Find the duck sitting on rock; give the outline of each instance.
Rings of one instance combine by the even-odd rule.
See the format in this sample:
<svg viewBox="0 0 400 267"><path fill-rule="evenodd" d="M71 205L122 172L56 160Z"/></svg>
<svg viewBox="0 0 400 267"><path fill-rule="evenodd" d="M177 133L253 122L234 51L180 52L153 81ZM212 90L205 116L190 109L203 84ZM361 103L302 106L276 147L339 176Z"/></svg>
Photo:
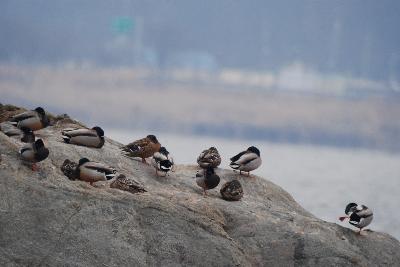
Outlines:
<svg viewBox="0 0 400 267"><path fill-rule="evenodd" d="M18 128L9 122L4 122L0 124L0 130L9 137L15 138L19 138L21 142L27 143L31 143L35 142L35 137L34 133L30 128L24 127Z"/></svg>
<svg viewBox="0 0 400 267"><path fill-rule="evenodd" d="M161 147L159 151L154 153L154 154L151 161L153 166L155 169L157 176L159 176L159 172L163 173L165 177L167 173L172 170L173 166L174 166L174 162L172 157L165 147Z"/></svg>
<svg viewBox="0 0 400 267"><path fill-rule="evenodd" d="M209 167L210 166L214 168L217 168L221 163L221 157L218 151L215 147L210 147L210 148L203 151L201 153L197 159L197 162L201 168L205 169Z"/></svg>
<svg viewBox="0 0 400 267"><path fill-rule="evenodd" d="M63 130L62 133L62 137L64 141L64 142L77 145L89 147L100 148L103 146L105 141L104 136L104 132L102 128L97 126L96 126L91 129L74 129L68 128Z"/></svg>
<svg viewBox="0 0 400 267"><path fill-rule="evenodd" d="M36 163L45 160L48 156L50 151L46 148L42 139L38 139L33 143L28 143L21 147L19 153L24 162L28 162L32 164L32 170L37 172L38 168L36 164Z"/></svg>
<svg viewBox="0 0 400 267"><path fill-rule="evenodd" d="M203 195L206 196L207 194L207 190L213 189L213 188L217 187L220 181L220 177L217 174L216 175L213 167L209 166L205 171L204 176L198 177L197 176L196 181L197 185L203 189Z"/></svg>
<svg viewBox="0 0 400 267"><path fill-rule="evenodd" d="M339 217L340 222L346 220L344 219L349 219L349 223L354 226L358 228L359 228L359 230L358 234L362 235L361 234L362 229L367 226L372 222L373 218L373 213L371 209L364 205L359 205L356 203L350 203L346 206L345 210L345 214L347 215Z"/></svg>
<svg viewBox="0 0 400 267"><path fill-rule="evenodd" d="M90 161L89 159L85 158L81 158L75 171L75 175L77 179L88 182L93 186L93 183L100 181L105 181L110 180L115 177L116 173L115 169L106 165L102 163Z"/></svg>
<svg viewBox="0 0 400 267"><path fill-rule="evenodd" d="M236 201L240 200L243 196L244 195L243 188L242 186L238 180L227 181L221 188L220 191L222 198L228 201Z"/></svg>
<svg viewBox="0 0 400 267"><path fill-rule="evenodd" d="M138 157L142 158L142 163L146 163L145 159L154 155L154 153L158 152L160 150L161 146L156 137L156 136L152 135L148 135L147 137L140 139L128 144L128 145L122 147L123 152L126 156L131 157Z"/></svg>
<svg viewBox="0 0 400 267"><path fill-rule="evenodd" d="M259 149L253 146L251 146L245 151L243 151L231 158L229 159L231 160L230 167L234 169L235 170L239 170L240 174L241 174L242 170L244 172L248 172L249 177L250 175L250 171L252 171L256 169L260 166L262 162Z"/></svg>
<svg viewBox="0 0 400 267"><path fill-rule="evenodd" d="M37 107L35 110L27 111L20 114L16 115L10 119L11 123L19 128L25 127L30 129L33 131L39 130L46 127L50 124L50 121L45 111L42 107Z"/></svg>
<svg viewBox="0 0 400 267"><path fill-rule="evenodd" d="M127 191L133 194L147 192L144 188L144 187L134 180L126 177L125 175L121 174L110 184L110 188L115 188L120 190Z"/></svg>

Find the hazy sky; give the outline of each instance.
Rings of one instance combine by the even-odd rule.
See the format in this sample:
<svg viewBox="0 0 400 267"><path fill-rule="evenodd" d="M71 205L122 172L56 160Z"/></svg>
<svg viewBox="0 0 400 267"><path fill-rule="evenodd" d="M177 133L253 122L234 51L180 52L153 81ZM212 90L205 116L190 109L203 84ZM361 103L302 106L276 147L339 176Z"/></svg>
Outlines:
<svg viewBox="0 0 400 267"><path fill-rule="evenodd" d="M400 36L397 29L400 24L400 1L353 0L349 1L267 1L263 0L245 1L212 0L196 1L157 1L51 0L2 0L0 4L0 61L23 63L58 63L68 61L86 61L102 65L121 65L144 64L162 68L180 66L213 70L217 68L236 68L256 70L278 70L295 62L299 62L320 72L341 74L378 80L398 80L400 71Z"/></svg>

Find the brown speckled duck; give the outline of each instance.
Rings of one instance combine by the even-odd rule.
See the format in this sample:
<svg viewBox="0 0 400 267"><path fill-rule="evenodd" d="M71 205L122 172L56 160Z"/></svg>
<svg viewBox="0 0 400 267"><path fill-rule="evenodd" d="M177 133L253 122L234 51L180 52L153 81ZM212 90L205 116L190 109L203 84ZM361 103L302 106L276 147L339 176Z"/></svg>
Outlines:
<svg viewBox="0 0 400 267"><path fill-rule="evenodd" d="M218 167L221 163L221 159L220 155L218 151L215 147L210 147L210 148L203 151L201 153L197 159L197 162L201 168L205 169L209 167L210 166L214 168Z"/></svg>
<svg viewBox="0 0 400 267"><path fill-rule="evenodd" d="M148 192L143 188L144 187L134 180L126 177L125 175L121 174L110 184L110 188L115 188L120 190L127 191L134 194L137 193L139 193Z"/></svg>
<svg viewBox="0 0 400 267"><path fill-rule="evenodd" d="M39 130L46 127L50 124L50 121L46 113L42 107L37 107L35 110L27 111L20 114L16 115L10 119L11 123L19 128L25 127L30 129L33 131Z"/></svg>
<svg viewBox="0 0 400 267"><path fill-rule="evenodd" d="M64 129L62 132L62 136L63 140L67 143L72 144L89 147L100 148L104 145L105 140L104 139L104 133L103 129L97 126L96 126L91 129Z"/></svg>
<svg viewBox="0 0 400 267"><path fill-rule="evenodd" d="M233 180L227 182L221 187L220 192L223 199L230 201L236 201L240 200L243 196L244 192L243 193L243 188L239 181L237 180Z"/></svg>
<svg viewBox="0 0 400 267"><path fill-rule="evenodd" d="M142 158L142 162L146 164L146 158L153 156L154 153L159 151L161 147L161 145L158 141L156 137L153 135L148 135L147 137L140 139L129 144L121 148L126 156L131 157L138 157Z"/></svg>

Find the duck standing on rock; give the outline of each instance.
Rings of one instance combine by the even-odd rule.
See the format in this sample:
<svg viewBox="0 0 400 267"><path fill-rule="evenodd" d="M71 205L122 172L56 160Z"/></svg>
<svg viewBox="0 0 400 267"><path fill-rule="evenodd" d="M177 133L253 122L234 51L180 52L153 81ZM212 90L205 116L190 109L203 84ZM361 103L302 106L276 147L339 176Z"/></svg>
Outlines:
<svg viewBox="0 0 400 267"><path fill-rule="evenodd" d="M165 177L167 173L172 170L174 163L172 156L170 154L165 147L161 147L159 151L154 153L154 154L151 161L156 171L157 176L159 176L159 171L163 173Z"/></svg>
<svg viewBox="0 0 400 267"><path fill-rule="evenodd" d="M250 175L250 171L252 171L256 169L260 166L262 162L259 149L253 146L251 146L245 151L241 152L235 156L229 159L231 160L230 167L238 171L239 169L240 175L242 171L244 172L248 172L249 177Z"/></svg>
<svg viewBox="0 0 400 267"><path fill-rule="evenodd" d="M161 146L156 137L156 136L152 135L148 135L147 137L137 140L121 148L126 156L131 157L138 157L142 158L142 163L146 163L145 159L154 155L154 153L158 152L160 150Z"/></svg>
<svg viewBox="0 0 400 267"><path fill-rule="evenodd" d="M35 163L42 161L47 158L49 154L49 150L46 148L42 139L38 139L33 143L28 143L23 146L22 147L19 152L20 155L23 160L32 164L32 170L37 172L38 168Z"/></svg>
<svg viewBox="0 0 400 267"><path fill-rule="evenodd" d="M210 147L210 148L203 151L201 153L197 159L197 162L201 168L205 169L209 167L210 166L214 168L218 167L221 163L221 157L218 151L215 147Z"/></svg>
<svg viewBox="0 0 400 267"><path fill-rule="evenodd" d="M204 176L198 177L197 176L196 181L197 185L203 189L203 195L206 196L207 194L207 190L217 187L220 181L220 177L217 174L216 175L213 167L209 166L205 171Z"/></svg>
<svg viewBox="0 0 400 267"><path fill-rule="evenodd" d="M345 210L345 214L347 215L339 217L340 222L346 220L344 219L349 219L349 223L354 226L358 228L359 228L359 230L358 234L362 235L361 234L362 229L367 226L372 222L373 218L373 211L364 205L361 205L361 206L355 203L350 203L346 206Z"/></svg>
<svg viewBox="0 0 400 267"><path fill-rule="evenodd" d="M96 126L91 129L64 129L62 132L62 137L65 143L73 144L83 146L89 147L100 148L104 145L105 140L104 137L104 133L103 129L97 126Z"/></svg>
<svg viewBox="0 0 400 267"><path fill-rule="evenodd" d="M89 159L85 158L81 158L77 167L75 171L76 171L75 175L77 179L88 182L92 185L92 187L94 182L110 180L115 177L116 173L115 169L104 164L97 162L90 161Z"/></svg>
<svg viewBox="0 0 400 267"><path fill-rule="evenodd" d="M11 123L19 128L25 127L30 129L33 131L39 130L48 126L50 123L49 119L46 113L42 107L37 107L35 110L27 111L20 114L16 115L10 119Z"/></svg>

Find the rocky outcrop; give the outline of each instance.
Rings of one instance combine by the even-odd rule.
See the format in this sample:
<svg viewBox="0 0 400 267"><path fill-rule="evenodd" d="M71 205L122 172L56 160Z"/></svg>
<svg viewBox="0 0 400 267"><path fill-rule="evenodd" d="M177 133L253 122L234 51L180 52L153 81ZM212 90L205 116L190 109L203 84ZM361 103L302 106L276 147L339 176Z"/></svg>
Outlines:
<svg viewBox="0 0 400 267"><path fill-rule="evenodd" d="M73 121L62 119L49 127L36 132L37 137L44 139L50 151L49 158L39 164L42 170L34 173L18 159L19 140L11 139L0 132L0 148L2 160L0 164L0 266L293 266L297 265L312 266L400 266L400 243L388 234L368 231L365 236L357 236L353 230L320 220L299 206L290 195L278 186L263 178L242 176L229 170L216 169L222 185L236 178L243 186L244 196L240 201L226 201L221 198L218 188L209 191L209 196L204 198L194 179L198 167L178 165L168 177L156 177L153 167L122 156L119 148L121 144L107 138L102 149L93 149L63 143L60 133L61 128L74 126ZM66 158L76 162L82 157L105 163L115 168L121 173L143 185L147 192L133 194L109 187L112 181L96 183L96 188L85 182L67 179L60 168Z"/></svg>

